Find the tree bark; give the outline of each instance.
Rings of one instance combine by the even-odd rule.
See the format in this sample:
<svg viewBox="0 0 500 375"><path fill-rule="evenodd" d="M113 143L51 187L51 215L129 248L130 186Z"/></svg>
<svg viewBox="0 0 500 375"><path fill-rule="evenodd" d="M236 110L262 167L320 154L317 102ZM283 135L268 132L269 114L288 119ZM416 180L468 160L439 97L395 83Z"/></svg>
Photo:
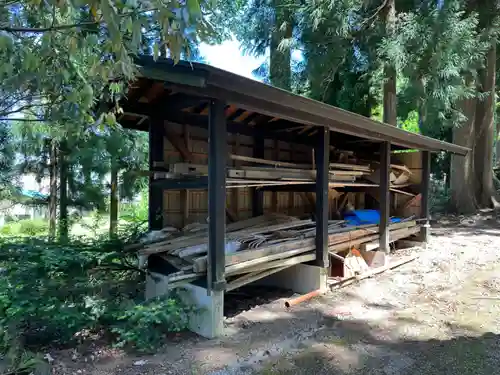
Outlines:
<svg viewBox="0 0 500 375"><path fill-rule="evenodd" d="M270 52L270 69L269 73L270 77L270 81L273 86L290 91L291 89L291 49L281 50L280 51L279 46L283 39L291 39L293 30L293 13L285 6L281 0L274 0L273 2L275 13L275 24L271 35Z"/></svg>
<svg viewBox="0 0 500 375"><path fill-rule="evenodd" d="M393 62L388 59L385 63L384 68L384 79L385 77L383 88L383 122L395 126L397 125L397 101L396 90L397 72ZM393 37L395 33L396 21L396 13L395 0L388 0L384 10L385 20L386 36L389 38Z"/></svg>
<svg viewBox="0 0 500 375"><path fill-rule="evenodd" d="M62 241L67 241L69 232L68 213L68 167L66 158L67 148L65 142L63 141L60 146L59 153L59 175L60 179L59 216L59 239Z"/></svg>
<svg viewBox="0 0 500 375"><path fill-rule="evenodd" d="M49 238L51 241L55 240L56 235L57 213L57 171L58 165L57 161L58 157L57 152L57 147L54 141L50 141L50 153L49 176L49 200L48 204L49 216Z"/></svg>
<svg viewBox="0 0 500 375"><path fill-rule="evenodd" d="M486 63L485 68L481 70L479 75L480 83L480 90L487 95L485 99L477 101L475 128L475 139L476 143L474 161L474 166L475 178L477 182L476 193L476 199L481 207L498 207L499 205L495 198L495 192L493 184L493 151L495 135L495 131L494 116L496 104L495 98L496 52L496 41L493 41L486 57Z"/></svg>
<svg viewBox="0 0 500 375"><path fill-rule="evenodd" d="M469 214L474 212L477 207L477 201L475 197L475 180L473 171L474 161L474 148L475 132L474 127L475 123L476 103L476 98L462 100L461 106L463 114L467 117L466 121L461 127L453 129L453 143L470 148L471 150L465 157L456 155L451 155L450 181L451 187L452 203L457 213L462 214Z"/></svg>
<svg viewBox="0 0 500 375"><path fill-rule="evenodd" d="M110 199L110 223L109 232L110 238L115 238L117 234L118 218L118 206L119 202L118 195L118 169L116 165L112 161L111 172L111 176Z"/></svg>

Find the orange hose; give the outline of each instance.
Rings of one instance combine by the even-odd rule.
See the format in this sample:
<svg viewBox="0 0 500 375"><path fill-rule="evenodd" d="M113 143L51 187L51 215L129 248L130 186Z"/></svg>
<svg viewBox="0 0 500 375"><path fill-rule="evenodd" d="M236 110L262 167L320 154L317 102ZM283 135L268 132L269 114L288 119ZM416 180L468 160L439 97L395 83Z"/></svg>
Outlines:
<svg viewBox="0 0 500 375"><path fill-rule="evenodd" d="M322 294L322 292L319 288L318 290L316 290L296 298L286 301L285 302L285 308L289 308L300 303L308 300L314 297L318 296Z"/></svg>

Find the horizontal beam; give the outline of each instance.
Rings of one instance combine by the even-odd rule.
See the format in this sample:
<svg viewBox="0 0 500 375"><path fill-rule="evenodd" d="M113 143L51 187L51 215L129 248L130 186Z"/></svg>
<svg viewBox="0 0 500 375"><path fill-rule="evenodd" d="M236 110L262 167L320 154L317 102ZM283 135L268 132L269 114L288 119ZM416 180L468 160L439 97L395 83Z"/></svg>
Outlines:
<svg viewBox="0 0 500 375"><path fill-rule="evenodd" d="M155 188L160 188L164 190L176 190L187 189L191 190L198 189L208 189L208 176L199 176L201 177L183 178L176 178L160 179L154 180L150 185Z"/></svg>

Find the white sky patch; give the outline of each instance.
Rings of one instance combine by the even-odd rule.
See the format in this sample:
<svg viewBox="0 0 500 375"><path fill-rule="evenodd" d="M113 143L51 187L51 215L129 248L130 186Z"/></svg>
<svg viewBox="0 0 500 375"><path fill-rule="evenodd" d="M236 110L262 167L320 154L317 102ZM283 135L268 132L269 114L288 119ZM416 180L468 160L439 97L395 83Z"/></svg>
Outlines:
<svg viewBox="0 0 500 375"><path fill-rule="evenodd" d="M264 56L256 58L256 57L248 55L244 55L240 48L239 43L235 40L230 40L218 45L213 45L201 44L199 47L201 54L206 59L207 63L215 67L243 76L254 79L257 79L252 75L252 71L260 66L265 60Z"/></svg>

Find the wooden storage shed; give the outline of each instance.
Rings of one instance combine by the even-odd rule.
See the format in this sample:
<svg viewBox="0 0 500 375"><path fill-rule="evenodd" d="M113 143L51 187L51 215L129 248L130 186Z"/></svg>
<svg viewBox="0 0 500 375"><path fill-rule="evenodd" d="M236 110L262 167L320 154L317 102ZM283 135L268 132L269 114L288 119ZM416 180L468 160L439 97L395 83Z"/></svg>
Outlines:
<svg viewBox="0 0 500 375"><path fill-rule="evenodd" d="M193 329L208 338L220 335L222 328L222 307L224 292L233 282L255 281L251 276L233 277L226 273L229 255L225 253L227 223L236 222L269 213L279 213L294 216L311 215L313 234L311 254L303 264L294 264L290 269L276 268L284 283L302 293L324 287L332 246L329 235L329 224L347 204L356 208L373 207L381 213L376 232L380 251L388 251L391 240L390 217L410 212L418 215L410 233L427 242L429 209L430 153L441 151L464 155L468 152L466 148L409 132L206 65L181 61L177 65L166 59L155 61L148 56L137 60L141 76L130 86L127 96L120 103L122 110L119 121L124 127L148 131L150 142L150 167L149 224L151 230L160 230L166 226L181 228L193 223L208 221L208 249L205 258L207 276L192 282L193 293L199 304L205 307L205 314L193 321ZM159 275L175 271L162 271L162 257L150 256L149 269ZM409 169L403 184L395 184L397 177L391 173L404 165ZM163 286L156 282L153 294L160 293ZM370 181L357 178L372 172Z"/></svg>

